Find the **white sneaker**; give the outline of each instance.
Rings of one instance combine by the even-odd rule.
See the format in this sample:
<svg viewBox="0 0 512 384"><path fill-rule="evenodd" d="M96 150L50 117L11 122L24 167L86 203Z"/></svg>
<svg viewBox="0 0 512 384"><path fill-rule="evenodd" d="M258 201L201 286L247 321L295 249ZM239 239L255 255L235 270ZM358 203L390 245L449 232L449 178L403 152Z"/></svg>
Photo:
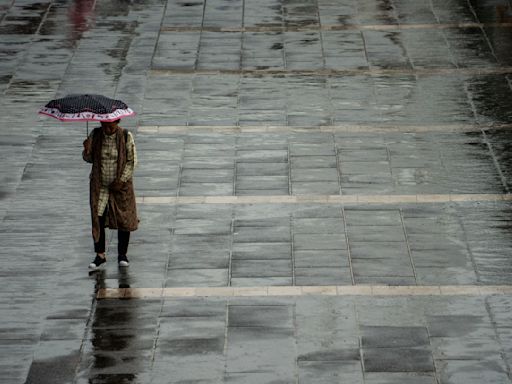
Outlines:
<svg viewBox="0 0 512 384"><path fill-rule="evenodd" d="M119 267L127 267L129 266L129 262L126 256L127 255L122 255L124 256L118 256L118 263Z"/></svg>

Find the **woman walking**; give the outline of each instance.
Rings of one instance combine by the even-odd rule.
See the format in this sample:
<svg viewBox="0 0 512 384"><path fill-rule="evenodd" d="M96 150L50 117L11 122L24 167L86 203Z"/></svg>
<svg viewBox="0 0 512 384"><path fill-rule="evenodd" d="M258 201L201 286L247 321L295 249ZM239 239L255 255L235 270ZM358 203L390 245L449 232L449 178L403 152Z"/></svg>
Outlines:
<svg viewBox="0 0 512 384"><path fill-rule="evenodd" d="M129 266L127 254L130 237L130 232L137 229L139 221L137 215L135 197L132 179L133 172L137 162L137 158L135 144L131 133L120 127L119 120L112 122L101 122L101 127L95 128L84 142L83 159L87 162L93 164L90 176L90 202L92 225L92 233L96 257L88 267L94 271L106 262L105 247L105 227L118 230L118 266L123 267Z"/></svg>

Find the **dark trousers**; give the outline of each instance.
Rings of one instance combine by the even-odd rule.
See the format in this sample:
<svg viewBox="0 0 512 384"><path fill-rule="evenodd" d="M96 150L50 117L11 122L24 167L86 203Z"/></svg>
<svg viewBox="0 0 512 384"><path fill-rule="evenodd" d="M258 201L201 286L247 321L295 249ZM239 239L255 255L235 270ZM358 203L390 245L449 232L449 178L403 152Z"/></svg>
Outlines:
<svg viewBox="0 0 512 384"><path fill-rule="evenodd" d="M118 256L126 256L128 248L130 237L130 232L126 231L118 230ZM103 216L99 216L100 226L100 236L99 241L94 243L94 248L96 253L105 253L105 229L106 211Z"/></svg>

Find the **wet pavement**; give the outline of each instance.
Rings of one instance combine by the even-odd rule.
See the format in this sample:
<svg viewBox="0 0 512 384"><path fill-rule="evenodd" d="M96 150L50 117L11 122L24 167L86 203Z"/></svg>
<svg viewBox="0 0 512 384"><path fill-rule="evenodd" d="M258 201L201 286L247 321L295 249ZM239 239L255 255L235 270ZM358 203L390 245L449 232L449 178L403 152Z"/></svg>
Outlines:
<svg viewBox="0 0 512 384"><path fill-rule="evenodd" d="M512 309L512 198L512 134L512 5L509 1L317 0L38 0L0 1L0 236L2 268L0 272L0 383L245 383L326 383L403 384L512 383L511 317ZM129 270L120 270L115 263L116 235L110 232L109 261L103 271L89 275L86 268L92 257L88 205L88 166L80 159L86 124L65 124L35 114L46 101L66 94L90 92L120 98L139 113L122 124L134 133L140 162L135 178L141 227L132 237Z"/></svg>

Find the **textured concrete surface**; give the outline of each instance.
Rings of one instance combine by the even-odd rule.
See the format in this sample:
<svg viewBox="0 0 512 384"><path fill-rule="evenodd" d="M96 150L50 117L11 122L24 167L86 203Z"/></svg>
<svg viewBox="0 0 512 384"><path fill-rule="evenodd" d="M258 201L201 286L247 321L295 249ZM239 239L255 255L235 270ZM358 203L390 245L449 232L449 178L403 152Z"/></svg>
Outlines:
<svg viewBox="0 0 512 384"><path fill-rule="evenodd" d="M511 55L511 1L321 0L37 0L0 1L0 293L0 383L296 383L432 384L511 383L511 248ZM115 263L115 235L110 233L109 261L103 272L88 275L86 267L92 258L88 206L88 166L80 159L86 124L65 124L35 114L48 100L70 93L98 93L124 100L139 114L122 122L135 135L140 161L135 178L142 226L132 237L129 271L120 271Z"/></svg>

